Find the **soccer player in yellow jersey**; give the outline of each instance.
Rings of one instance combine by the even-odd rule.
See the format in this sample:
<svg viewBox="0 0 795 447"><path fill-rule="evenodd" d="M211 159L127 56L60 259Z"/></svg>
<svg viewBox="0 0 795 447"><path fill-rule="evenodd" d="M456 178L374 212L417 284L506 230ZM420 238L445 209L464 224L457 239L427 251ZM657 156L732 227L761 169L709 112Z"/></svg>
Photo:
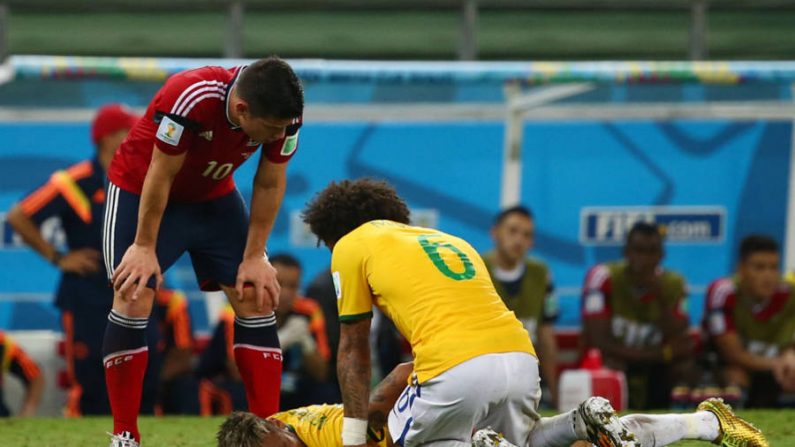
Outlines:
<svg viewBox="0 0 795 447"><path fill-rule="evenodd" d="M474 430L491 426L515 445L544 445L550 437L564 436L576 440L587 430L592 441L604 438L603 446L635 446L632 435L618 420L609 406L591 409L596 421L589 425L577 410L541 421L536 409L540 398L538 363L530 338L520 322L506 307L496 292L484 263L476 251L465 240L431 229L409 226L409 208L385 182L364 179L330 184L307 205L302 217L313 232L332 252L332 274L336 289L341 326L338 360L338 373L344 404L342 440L345 447L366 445L370 370L369 335L373 304L382 310L411 344L414 358L414 370L408 385L388 416L388 428L395 443L406 447L421 446L470 447Z"/></svg>

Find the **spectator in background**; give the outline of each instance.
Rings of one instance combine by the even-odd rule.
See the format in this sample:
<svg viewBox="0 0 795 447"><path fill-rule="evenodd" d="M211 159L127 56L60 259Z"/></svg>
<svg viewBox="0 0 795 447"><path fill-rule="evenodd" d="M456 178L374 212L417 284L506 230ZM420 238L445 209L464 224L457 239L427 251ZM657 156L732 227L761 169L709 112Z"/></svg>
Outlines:
<svg viewBox="0 0 795 447"><path fill-rule="evenodd" d="M66 355L69 377L71 382L66 411L66 416L78 416L82 414L110 414L110 409L104 382L101 348L106 317L112 306L113 292L109 286L104 264L101 259L103 211L106 171L115 152L137 120L137 116L119 104L109 104L99 109L91 125L91 136L96 149L94 157L52 174L47 182L27 196L8 212L8 222L27 244L63 273L56 294L55 304L62 312L62 323L66 341ZM66 237L68 252L63 252L46 240L41 230L42 222L54 217L59 218Z"/></svg>
<svg viewBox="0 0 795 447"><path fill-rule="evenodd" d="M532 211L522 206L515 206L503 210L496 217L491 232L494 243L494 250L483 256L496 290L509 309L513 311L529 333L539 356L543 383L547 388L554 404L557 400L557 344L553 325L558 316L558 307L550 272L544 262L527 257L534 244L535 226Z"/></svg>
<svg viewBox="0 0 795 447"><path fill-rule="evenodd" d="M677 273L664 269L660 265L664 255L663 236L656 225L642 222L635 224L629 232L624 249L624 260L601 264L590 269L586 276L582 298L583 333L585 346L599 349L607 367L624 371L627 376L629 395L629 407L638 409L665 408L670 406L671 393L675 385L690 385L693 381L693 344L688 335L688 319L685 311L686 299L686 284L684 278Z"/></svg>
<svg viewBox="0 0 795 447"><path fill-rule="evenodd" d="M31 417L35 415L44 390L44 379L36 363L4 332L0 331L0 417L10 417L10 412L5 402L2 384L5 373L10 373L22 381L26 389L23 403L18 416L23 417Z"/></svg>
<svg viewBox="0 0 795 447"><path fill-rule="evenodd" d="M164 414L199 414L199 407L196 391L198 384L193 373L193 338L187 298L184 293L176 290L160 289L157 293L151 318L153 319L160 334L157 350L162 358L162 364L159 370L159 377L158 408Z"/></svg>
<svg viewBox="0 0 795 447"><path fill-rule="evenodd" d="M330 352L326 335L326 322L319 304L313 300L298 295L301 281L301 265L297 259L287 254L279 254L269 258L277 273L277 278L281 287L279 302L276 312L279 338L282 349L284 366L282 382L282 410L319 403L325 403L334 399L338 393L328 381Z"/></svg>
<svg viewBox="0 0 795 447"><path fill-rule="evenodd" d="M710 346L718 352L722 385L728 387L740 387L748 407L771 407L780 403L779 398L784 392L795 393L795 290L792 284L782 281L781 276L779 246L773 239L764 235L752 235L742 239L736 273L733 277L719 278L708 287L704 325L710 337Z"/></svg>
<svg viewBox="0 0 795 447"><path fill-rule="evenodd" d="M307 288L305 295L308 298L315 300L320 306L327 323L326 328L327 338L330 350L328 382L334 385L337 390L339 387L336 376L337 354L340 336L340 327L338 321L337 294L334 286L330 269L326 268L315 276ZM341 398L339 397L332 402L339 402Z"/></svg>

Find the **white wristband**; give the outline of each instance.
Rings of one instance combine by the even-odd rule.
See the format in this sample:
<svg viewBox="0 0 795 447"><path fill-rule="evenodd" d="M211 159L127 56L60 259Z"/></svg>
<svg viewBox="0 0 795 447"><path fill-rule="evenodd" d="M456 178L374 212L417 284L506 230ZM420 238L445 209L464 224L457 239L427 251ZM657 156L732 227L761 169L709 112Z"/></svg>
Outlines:
<svg viewBox="0 0 795 447"><path fill-rule="evenodd" d="M342 427L342 441L344 446L353 446L366 444L367 438L368 421L361 419L344 417Z"/></svg>

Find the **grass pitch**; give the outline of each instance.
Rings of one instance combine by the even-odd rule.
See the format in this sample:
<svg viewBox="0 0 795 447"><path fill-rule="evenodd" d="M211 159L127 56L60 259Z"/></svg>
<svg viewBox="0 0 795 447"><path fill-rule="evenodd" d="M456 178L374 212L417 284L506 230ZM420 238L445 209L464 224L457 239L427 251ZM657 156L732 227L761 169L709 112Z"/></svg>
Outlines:
<svg viewBox="0 0 795 447"><path fill-rule="evenodd" d="M0 447L68 447L107 446L109 439L105 434L112 426L110 418L101 417L72 420L45 418L0 420ZM149 447L214 447L214 434L224 418L174 417L158 418L146 417L141 419L140 425L144 436L144 446ZM791 423L795 418L795 410L756 410L739 413L764 431L772 446L786 446L795 444L795 425ZM678 447L689 447L708 446L708 443L690 441L674 444Z"/></svg>

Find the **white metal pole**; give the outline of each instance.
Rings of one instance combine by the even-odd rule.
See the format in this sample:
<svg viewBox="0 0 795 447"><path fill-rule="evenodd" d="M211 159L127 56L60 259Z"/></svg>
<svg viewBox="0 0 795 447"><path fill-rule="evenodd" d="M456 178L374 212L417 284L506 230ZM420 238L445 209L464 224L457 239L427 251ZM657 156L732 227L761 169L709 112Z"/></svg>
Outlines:
<svg viewBox="0 0 795 447"><path fill-rule="evenodd" d="M8 6L4 4L0 4L0 63L3 63L9 54L9 46L8 42L9 32L9 19Z"/></svg>
<svg viewBox="0 0 795 447"><path fill-rule="evenodd" d="M228 9L227 18L226 34L223 54L225 58L242 58L244 54L244 5L242 1L238 0L230 0Z"/></svg>
<svg viewBox="0 0 795 447"><path fill-rule="evenodd" d="M518 204L521 199L521 178L522 172L521 151L523 127L522 108L517 103L516 99L520 96L521 88L518 83L507 83L504 90L506 98L507 110L507 115L504 142L503 167L501 186L500 207L505 208Z"/></svg>
<svg viewBox="0 0 795 447"><path fill-rule="evenodd" d="M707 18L708 5L707 0L694 0L691 5L691 15L688 56L690 60L702 60L707 59L708 55L707 35L708 31Z"/></svg>
<svg viewBox="0 0 795 447"><path fill-rule="evenodd" d="M554 85L537 89L523 96L520 82L508 82L504 89L507 106L507 113L504 143L503 167L500 202L501 208L509 207L520 203L521 199L522 168L523 122L528 111L539 108L545 104L580 94L592 90L594 85L586 83L578 83L559 85Z"/></svg>
<svg viewBox="0 0 795 447"><path fill-rule="evenodd" d="M477 37L478 15L478 5L477 0L463 0L462 5L460 24L460 31L458 53L459 60L477 60Z"/></svg>

